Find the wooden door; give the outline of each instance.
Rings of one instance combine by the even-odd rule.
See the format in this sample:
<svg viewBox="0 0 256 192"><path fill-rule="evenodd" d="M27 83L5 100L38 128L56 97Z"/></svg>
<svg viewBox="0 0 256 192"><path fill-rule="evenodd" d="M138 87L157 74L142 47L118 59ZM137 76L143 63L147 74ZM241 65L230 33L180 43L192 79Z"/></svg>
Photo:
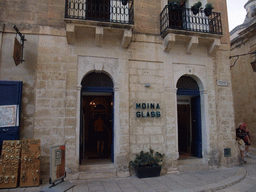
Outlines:
<svg viewBox="0 0 256 192"><path fill-rule="evenodd" d="M191 150L191 154L196 157L201 158L202 156L202 140L201 115L201 109L200 100L200 96L196 96L198 97L193 97L191 100L192 121L192 139Z"/></svg>

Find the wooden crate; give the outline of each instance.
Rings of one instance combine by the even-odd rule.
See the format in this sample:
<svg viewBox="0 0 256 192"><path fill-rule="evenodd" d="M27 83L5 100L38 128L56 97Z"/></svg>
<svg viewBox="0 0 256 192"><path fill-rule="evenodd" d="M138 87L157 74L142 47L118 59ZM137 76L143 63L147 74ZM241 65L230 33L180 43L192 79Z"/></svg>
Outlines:
<svg viewBox="0 0 256 192"><path fill-rule="evenodd" d="M2 157L0 160L0 188L16 188L18 185L19 170L20 164L21 144L21 141L19 140L5 140L3 141L2 150Z"/></svg>
<svg viewBox="0 0 256 192"><path fill-rule="evenodd" d="M22 140L21 158L20 175L20 187L26 187L39 186L40 184L40 174L41 170L40 168L41 156L40 139L28 139L26 140Z"/></svg>

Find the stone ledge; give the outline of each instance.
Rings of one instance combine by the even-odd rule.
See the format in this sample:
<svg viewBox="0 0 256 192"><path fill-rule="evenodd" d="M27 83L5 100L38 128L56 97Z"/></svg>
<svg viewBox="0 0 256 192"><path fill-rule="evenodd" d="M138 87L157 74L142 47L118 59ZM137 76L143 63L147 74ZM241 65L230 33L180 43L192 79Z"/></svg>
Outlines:
<svg viewBox="0 0 256 192"><path fill-rule="evenodd" d="M93 29L95 38L95 44L100 47L103 43L103 39L106 34L111 34L112 36L116 36L117 34L122 33L122 39L121 44L123 48L128 48L132 40L134 26L132 25L123 24L111 23L102 22L90 21L79 20L65 19L66 25L66 35L68 44L75 44L76 40L76 34L79 32L87 33Z"/></svg>

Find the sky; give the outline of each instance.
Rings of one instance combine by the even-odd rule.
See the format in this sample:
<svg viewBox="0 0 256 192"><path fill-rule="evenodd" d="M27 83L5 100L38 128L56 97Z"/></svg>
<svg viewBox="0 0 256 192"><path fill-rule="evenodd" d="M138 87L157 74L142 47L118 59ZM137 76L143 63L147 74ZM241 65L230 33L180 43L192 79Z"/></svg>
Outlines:
<svg viewBox="0 0 256 192"><path fill-rule="evenodd" d="M236 27L237 26L243 23L246 15L246 10L244 8L245 3L249 1L247 0L227 0L228 17L229 23L229 29L230 31Z"/></svg>

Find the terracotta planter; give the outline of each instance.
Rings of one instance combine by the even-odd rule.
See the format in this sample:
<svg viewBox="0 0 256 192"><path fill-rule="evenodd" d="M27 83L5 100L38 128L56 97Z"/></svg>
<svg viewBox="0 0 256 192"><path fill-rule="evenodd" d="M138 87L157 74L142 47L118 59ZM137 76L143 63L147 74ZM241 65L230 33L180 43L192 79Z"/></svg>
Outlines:
<svg viewBox="0 0 256 192"><path fill-rule="evenodd" d="M160 176L161 168L161 166L157 166L155 167L142 167L135 169L136 175L139 179L140 178L155 177Z"/></svg>

